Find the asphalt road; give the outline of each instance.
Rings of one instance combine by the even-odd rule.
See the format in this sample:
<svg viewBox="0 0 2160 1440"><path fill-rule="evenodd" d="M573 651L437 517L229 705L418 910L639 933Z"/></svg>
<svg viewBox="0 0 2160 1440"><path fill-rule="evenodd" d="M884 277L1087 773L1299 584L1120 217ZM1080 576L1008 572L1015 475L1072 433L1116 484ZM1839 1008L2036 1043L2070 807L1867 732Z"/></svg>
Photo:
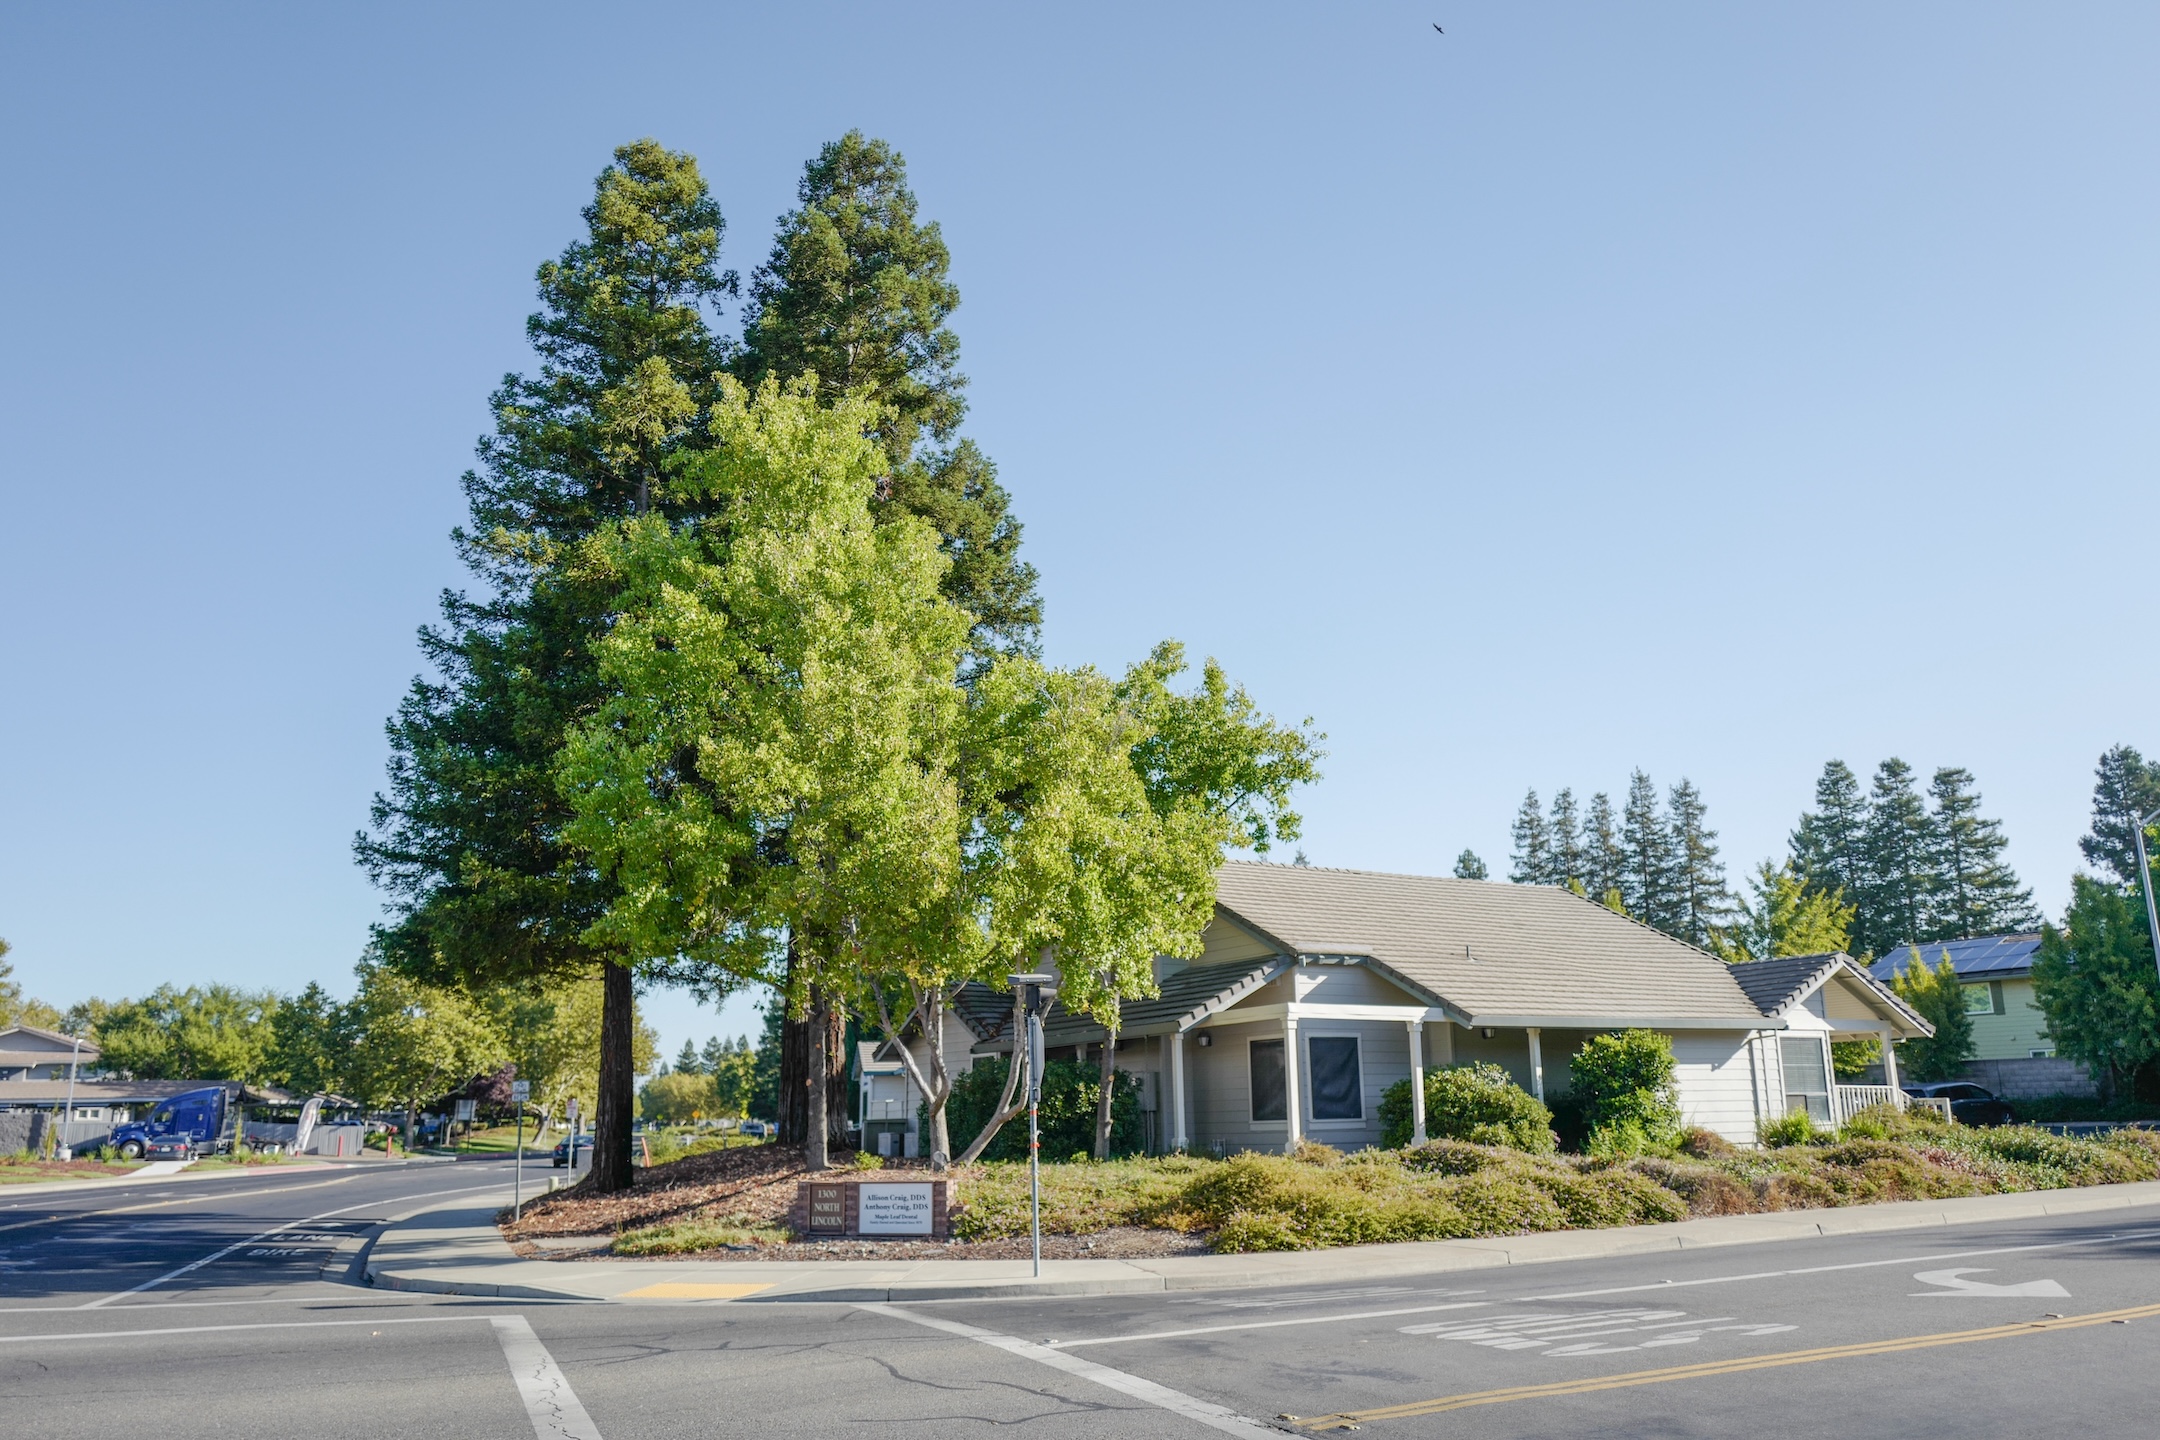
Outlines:
<svg viewBox="0 0 2160 1440"><path fill-rule="evenodd" d="M1018 1429L1041 1438L1268 1435L1346 1424L1382 1436L1884 1436L2149 1435L2160 1343L2160 1209L2076 1218L1549 1265L1332 1288L875 1306L692 1302L537 1304L395 1294L319 1278L340 1242L431 1203L472 1203L508 1180L500 1161L196 1179L0 1201L0 1436L14 1437L429 1436L635 1440L734 1434L948 1436Z"/></svg>

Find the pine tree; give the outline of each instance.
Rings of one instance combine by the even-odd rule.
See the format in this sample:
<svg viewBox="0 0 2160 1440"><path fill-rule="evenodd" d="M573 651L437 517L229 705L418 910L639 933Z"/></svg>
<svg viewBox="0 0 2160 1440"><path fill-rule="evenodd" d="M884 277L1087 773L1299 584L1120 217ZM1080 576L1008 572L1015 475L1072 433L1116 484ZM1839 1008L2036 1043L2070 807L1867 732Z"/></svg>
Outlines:
<svg viewBox="0 0 2160 1440"><path fill-rule="evenodd" d="M1792 860L1779 867L1766 859L1748 879L1754 903L1740 902L1738 922L1726 931L1717 952L1729 960L1755 960L1850 951L1849 936L1854 910L1835 895L1809 889Z"/></svg>
<svg viewBox="0 0 2160 1440"><path fill-rule="evenodd" d="M1537 792L1534 788L1528 791L1512 827L1512 841L1510 882L1520 884L1549 884L1551 865L1549 831Z"/></svg>
<svg viewBox="0 0 2160 1440"><path fill-rule="evenodd" d="M538 270L541 307L526 328L541 363L537 376L510 375L492 398L496 430L478 446L481 465L462 480L471 518L452 538L483 593L446 595L441 626L422 629L421 652L437 677L418 679L388 727L390 783L371 808L372 833L355 838L356 857L391 898L394 920L376 936L384 962L415 981L479 991L601 973L605 978L592 1183L606 1191L629 1186L634 1077L633 957L588 942L587 931L615 898L611 880L575 855L561 838L571 810L556 789L554 767L567 727L603 698L593 646L606 631L611 592L583 581L564 564L567 553L606 523L648 508L678 514L667 485L682 457L704 444L703 418L728 350L710 331L709 309L736 287L717 266L724 223L692 159L645 140L619 148L583 214L587 235Z"/></svg>
<svg viewBox="0 0 2160 1440"><path fill-rule="evenodd" d="M1842 897L1844 902L1856 905L1866 889L1866 858L1867 802L1859 781L1842 759L1827 762L1815 788L1815 811L1803 813L1789 841L1793 862L1811 893ZM1877 954L1896 937L1877 937L1857 918L1850 940L1854 954Z"/></svg>
<svg viewBox="0 0 2160 1440"><path fill-rule="evenodd" d="M1733 903L1716 843L1716 832L1706 827L1706 806L1692 783L1685 778L1669 791L1669 830L1673 853L1674 926L1667 932L1696 946L1711 948L1719 931L1732 915Z"/></svg>
<svg viewBox="0 0 2160 1440"><path fill-rule="evenodd" d="M1629 912L1643 923L1668 933L1677 933L1681 922L1678 889L1678 852L1672 831L1661 811L1657 792L1649 777L1639 769L1632 774L1622 822L1621 843L1626 856L1620 888Z"/></svg>
<svg viewBox="0 0 2160 1440"><path fill-rule="evenodd" d="M742 345L732 368L753 389L767 374L787 379L814 371L824 397L864 391L887 410L881 436L894 467L885 491L885 508L922 517L939 531L951 564L944 592L974 616L978 651L1034 650L1042 612L1033 568L1018 558L1022 530L991 462L969 441L955 437L966 411L957 337L946 323L961 297L948 275L949 255L937 223L920 223L902 155L885 143L852 130L808 163L798 189L799 208L781 217L770 256L752 277Z"/></svg>
<svg viewBox="0 0 2160 1440"><path fill-rule="evenodd" d="M1548 846L1550 883L1574 889L1579 893L1586 893L1585 854L1576 804L1571 789L1563 788L1554 796L1548 826Z"/></svg>
<svg viewBox="0 0 2160 1440"><path fill-rule="evenodd" d="M1453 872L1456 878L1472 880L1485 880L1489 878L1489 872L1484 862L1471 849L1465 848L1456 860Z"/></svg>
<svg viewBox="0 0 2160 1440"><path fill-rule="evenodd" d="M1935 894L1928 940L1954 939L2027 930L2039 923L2029 890L2020 886L2013 870L2001 858L2008 843L1999 821L1980 816L1981 800L1970 772L1956 766L1937 769L1932 781Z"/></svg>
<svg viewBox="0 0 2160 1440"><path fill-rule="evenodd" d="M1610 897L1621 894L1626 866L1626 854L1619 839L1612 802L1605 793L1594 794L1586 810L1581 832L1581 844L1584 855L1583 887L1586 895L1603 903Z"/></svg>
<svg viewBox="0 0 2160 1440"><path fill-rule="evenodd" d="M1934 828L1915 785L1913 768L1894 756L1878 766L1869 799L1867 825L1864 834L1864 867L1860 890L1854 897L1858 913L1855 929L1865 935L1872 950L1885 951L1895 942L1909 943L1927 935L1937 887Z"/></svg>
<svg viewBox="0 0 2160 1440"><path fill-rule="evenodd" d="M735 1053L738 1042L730 1042L717 1036L707 1040L699 1055L699 1067L704 1073L717 1075L729 1056Z"/></svg>
<svg viewBox="0 0 2160 1440"><path fill-rule="evenodd" d="M2078 842L2085 861L2127 887L2135 882L2137 866L2132 827L2139 818L2160 809L2160 765L2145 762L2136 748L2118 744L2101 755L2096 771L2091 831Z"/></svg>
<svg viewBox="0 0 2160 1440"><path fill-rule="evenodd" d="M673 1064L674 1073L686 1075L696 1075L704 1072L699 1053L693 1041L686 1039Z"/></svg>

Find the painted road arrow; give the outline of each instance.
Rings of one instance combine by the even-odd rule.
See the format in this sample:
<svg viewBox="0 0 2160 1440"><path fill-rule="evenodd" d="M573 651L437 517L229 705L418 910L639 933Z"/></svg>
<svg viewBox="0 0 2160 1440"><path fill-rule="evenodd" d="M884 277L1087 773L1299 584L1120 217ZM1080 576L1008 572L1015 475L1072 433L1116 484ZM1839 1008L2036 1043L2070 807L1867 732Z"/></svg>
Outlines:
<svg viewBox="0 0 2160 1440"><path fill-rule="evenodd" d="M1947 1288L1913 1293L1917 1296L2055 1297L2067 1297L2070 1293L2054 1280L2044 1279L2008 1285L1972 1281L1958 1278L1969 1274L1994 1273L1986 1269L1960 1268L1915 1273L1916 1281Z"/></svg>

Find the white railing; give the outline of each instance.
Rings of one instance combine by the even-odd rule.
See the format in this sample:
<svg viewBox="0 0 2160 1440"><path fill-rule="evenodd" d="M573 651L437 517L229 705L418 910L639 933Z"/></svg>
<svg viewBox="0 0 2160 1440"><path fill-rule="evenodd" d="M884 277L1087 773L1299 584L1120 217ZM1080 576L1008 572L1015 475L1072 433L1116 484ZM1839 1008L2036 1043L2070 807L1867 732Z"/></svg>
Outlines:
<svg viewBox="0 0 2160 1440"><path fill-rule="evenodd" d="M1890 1105L1901 1110L1913 1103L1899 1088L1885 1085L1836 1085L1833 1089L1832 1099L1833 1123L1842 1128L1858 1111L1877 1105Z"/></svg>

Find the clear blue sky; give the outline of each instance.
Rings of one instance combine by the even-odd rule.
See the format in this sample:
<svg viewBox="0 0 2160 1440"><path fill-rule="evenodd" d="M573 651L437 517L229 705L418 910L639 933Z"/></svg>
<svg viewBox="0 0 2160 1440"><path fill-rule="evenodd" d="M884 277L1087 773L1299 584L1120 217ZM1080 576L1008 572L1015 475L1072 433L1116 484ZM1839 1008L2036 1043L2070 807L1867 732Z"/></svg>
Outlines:
<svg viewBox="0 0 2160 1440"><path fill-rule="evenodd" d="M1826 758L1969 766L2047 908L2065 899L2097 753L2118 740L2160 750L2148 625L2160 387L2158 10L2149 5L1464 5L1037 7L9 7L0 17L6 315L0 326L0 926L29 989L58 1003L182 982L347 986L379 900L348 856L385 759L381 725L417 667L412 633L459 575L446 539L491 386L521 366L535 264L561 249L612 146L645 134L697 154L730 222L726 262L750 269L816 146L853 125L895 142L952 248L974 433L1003 468L1043 578L1052 658L1119 666L1165 635L1217 656L1271 709L1318 719L1333 755L1305 806L1314 863L1442 873L1466 844L1503 870L1508 822L1526 786L1621 789L1632 766L1702 788L1734 873L1780 849ZM656 1001L665 1043L752 1023Z"/></svg>

